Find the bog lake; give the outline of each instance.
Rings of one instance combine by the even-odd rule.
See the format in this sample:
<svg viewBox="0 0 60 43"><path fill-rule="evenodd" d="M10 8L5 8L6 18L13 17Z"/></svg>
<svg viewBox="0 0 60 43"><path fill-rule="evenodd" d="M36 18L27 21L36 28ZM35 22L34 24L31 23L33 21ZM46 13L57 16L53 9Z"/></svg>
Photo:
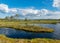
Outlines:
<svg viewBox="0 0 60 43"><path fill-rule="evenodd" d="M28 39L37 38L47 38L56 39L60 39L60 23L55 23L57 24L35 24L34 25L43 27L48 28L50 28L54 29L54 32L50 33L42 33L30 32L25 31L21 30L18 30L10 28L0 28L0 34L4 34L8 37L13 38L24 38ZM33 25L33 24L29 24L32 25Z"/></svg>

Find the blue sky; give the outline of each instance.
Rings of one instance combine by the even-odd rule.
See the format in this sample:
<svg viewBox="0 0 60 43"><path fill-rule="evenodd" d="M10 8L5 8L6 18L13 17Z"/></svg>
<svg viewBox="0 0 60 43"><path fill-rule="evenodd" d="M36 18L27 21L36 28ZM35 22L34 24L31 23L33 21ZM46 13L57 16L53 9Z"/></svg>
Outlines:
<svg viewBox="0 0 60 43"><path fill-rule="evenodd" d="M0 4L1 3L7 4L10 8L15 8L13 7L18 8L22 8L31 7L35 7L36 9L40 9L44 8L52 10L51 9L53 10L52 4L53 2L53 0L0 0ZM49 9L49 7L50 7L50 8Z"/></svg>
<svg viewBox="0 0 60 43"><path fill-rule="evenodd" d="M59 0L0 0L0 17L3 18L7 16L9 16L13 15L14 17L15 14L19 14L21 18L28 17L28 18L41 19L60 19L60 8L59 10L60 5L59 2L60 4Z"/></svg>

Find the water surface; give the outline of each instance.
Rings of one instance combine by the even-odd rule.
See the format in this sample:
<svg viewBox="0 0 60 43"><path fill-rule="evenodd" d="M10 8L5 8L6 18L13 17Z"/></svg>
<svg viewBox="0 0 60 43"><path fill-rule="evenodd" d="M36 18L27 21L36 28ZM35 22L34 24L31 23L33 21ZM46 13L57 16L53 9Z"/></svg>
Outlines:
<svg viewBox="0 0 60 43"><path fill-rule="evenodd" d="M8 37L15 38L29 38L27 39L36 38L47 38L56 39L60 39L60 23L56 23L58 24L33 24L37 26L41 26L47 28L53 28L54 30L54 32L50 33L38 33L28 32L21 30L17 30L9 28L0 28L0 34L4 34ZM31 23L30 25L32 25Z"/></svg>

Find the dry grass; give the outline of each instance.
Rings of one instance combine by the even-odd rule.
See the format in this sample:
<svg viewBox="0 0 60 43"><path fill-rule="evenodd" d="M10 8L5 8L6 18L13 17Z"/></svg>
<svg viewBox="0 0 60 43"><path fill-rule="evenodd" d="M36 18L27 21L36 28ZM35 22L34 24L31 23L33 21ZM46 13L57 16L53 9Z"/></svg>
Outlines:
<svg viewBox="0 0 60 43"><path fill-rule="evenodd" d="M28 31L35 32L53 32L54 30L53 29L45 28L39 26L35 26L25 25L27 24L23 25L21 24L20 26L20 22L0 22L0 27L3 27L16 29Z"/></svg>

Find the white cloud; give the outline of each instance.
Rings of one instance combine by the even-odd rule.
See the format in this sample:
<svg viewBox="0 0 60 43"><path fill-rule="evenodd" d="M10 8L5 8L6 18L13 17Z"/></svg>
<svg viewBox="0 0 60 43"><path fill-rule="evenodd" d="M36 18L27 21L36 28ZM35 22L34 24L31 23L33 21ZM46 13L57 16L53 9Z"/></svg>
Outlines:
<svg viewBox="0 0 60 43"><path fill-rule="evenodd" d="M3 12L12 14L21 13L23 15L31 14L38 15L45 15L47 12L47 10L45 9L38 10L33 8L27 8L23 9L19 8L8 8L8 5L4 4L0 4L0 12Z"/></svg>
<svg viewBox="0 0 60 43"><path fill-rule="evenodd" d="M8 12L8 5L4 4L0 4L0 11L7 12Z"/></svg>
<svg viewBox="0 0 60 43"><path fill-rule="evenodd" d="M53 0L53 7L60 8L60 0Z"/></svg>
<svg viewBox="0 0 60 43"><path fill-rule="evenodd" d="M46 9L41 9L39 13L37 14L41 15L45 15L48 14L48 10Z"/></svg>
<svg viewBox="0 0 60 43"><path fill-rule="evenodd" d="M17 9L16 8L12 8L8 10L8 13L15 14L17 13Z"/></svg>
<svg viewBox="0 0 60 43"><path fill-rule="evenodd" d="M12 14L16 15L14 14L20 14L21 17L27 16L25 17L29 16L27 17L32 18L38 19L36 18L41 19L60 19L60 11L52 11L45 9L40 9L40 10L32 8L9 8L8 5L4 4L0 4L0 13L2 13L8 15L14 15ZM55 8L57 6L56 4ZM54 6L54 5L53 4L53 6Z"/></svg>
<svg viewBox="0 0 60 43"><path fill-rule="evenodd" d="M23 15L30 14L28 13L32 14L36 14L40 11L39 10L29 9L31 8L27 9L19 9L21 13L22 12Z"/></svg>

